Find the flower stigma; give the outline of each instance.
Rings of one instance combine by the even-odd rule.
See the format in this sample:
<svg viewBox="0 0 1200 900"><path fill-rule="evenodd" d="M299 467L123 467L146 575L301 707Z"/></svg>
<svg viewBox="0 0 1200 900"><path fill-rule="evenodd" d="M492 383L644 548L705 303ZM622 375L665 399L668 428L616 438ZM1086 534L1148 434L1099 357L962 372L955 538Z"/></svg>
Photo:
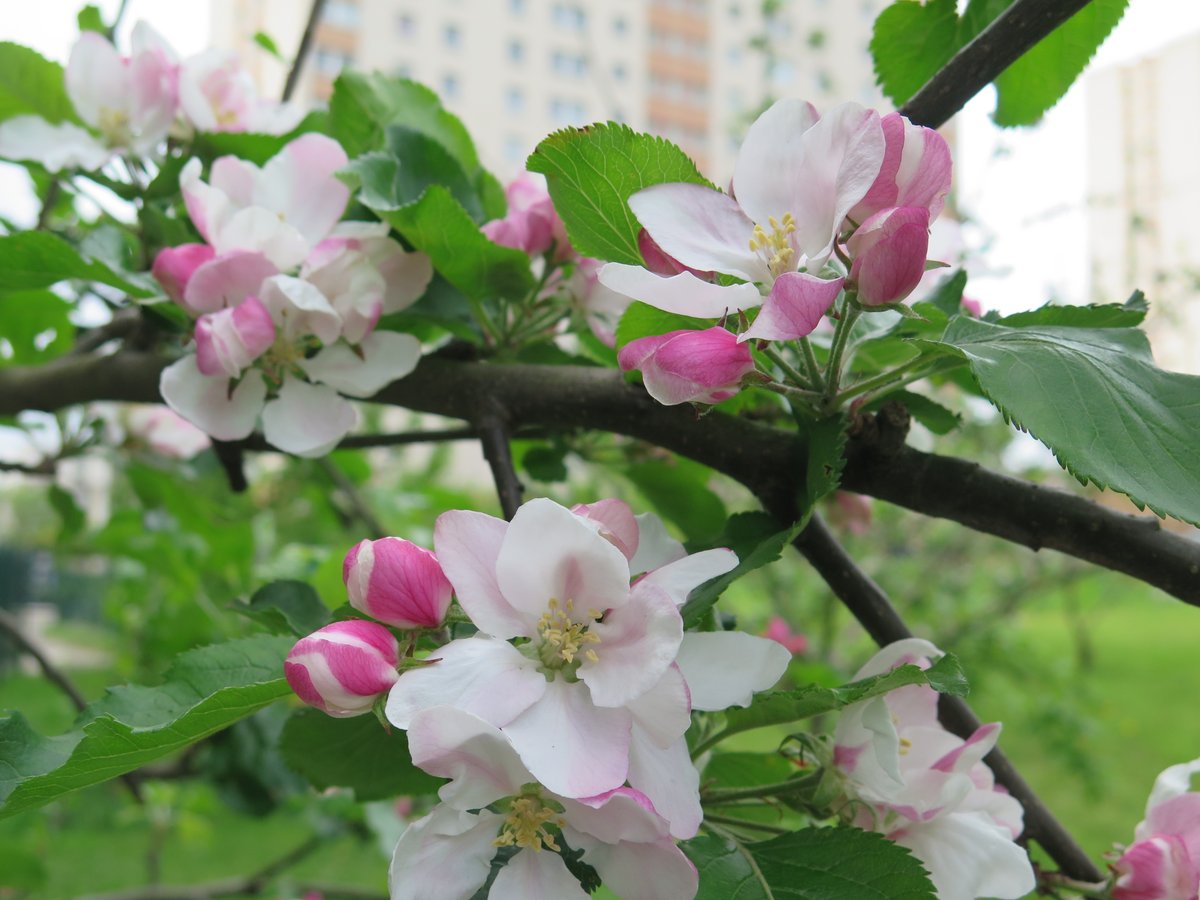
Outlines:
<svg viewBox="0 0 1200 900"><path fill-rule="evenodd" d="M760 224L755 226L749 245L751 251L760 252L766 257L771 275L777 278L783 273L792 271L796 252L790 243L789 237L797 230L794 216L790 212L783 215L781 221L772 216L768 220L771 229L769 234Z"/></svg>
<svg viewBox="0 0 1200 900"><path fill-rule="evenodd" d="M547 610L538 621L537 629L542 640L538 652L539 660L549 669L561 669L575 663L578 655L595 664L599 659L597 651L586 645L601 643L601 638L588 630L589 626L601 618L601 611L591 608L587 612L588 621L578 622L571 617L575 607L572 599L567 599L563 605L555 598L551 598Z"/></svg>
<svg viewBox="0 0 1200 900"><path fill-rule="evenodd" d="M544 847L556 852L561 850L547 829L547 824L560 826L564 824L558 813L546 804L538 794L528 794L514 798L511 802L510 809L499 834L493 841L493 846L499 847L514 846L523 849L531 849L539 853Z"/></svg>

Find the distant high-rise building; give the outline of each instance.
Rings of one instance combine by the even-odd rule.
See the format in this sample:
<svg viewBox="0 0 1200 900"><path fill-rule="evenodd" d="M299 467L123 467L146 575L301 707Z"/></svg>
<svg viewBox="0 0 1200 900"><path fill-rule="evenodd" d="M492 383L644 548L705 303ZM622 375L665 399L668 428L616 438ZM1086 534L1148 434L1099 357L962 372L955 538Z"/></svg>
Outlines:
<svg viewBox="0 0 1200 900"><path fill-rule="evenodd" d="M1152 306L1148 327L1160 366L1200 374L1200 233L1194 212L1200 207L1200 120L1191 112L1200 83L1200 33L1178 41L1135 62L1097 71L1087 77L1088 125L1088 190L1090 295L1098 301L1123 301L1136 287L1145 291Z"/></svg>
<svg viewBox="0 0 1200 900"><path fill-rule="evenodd" d="M678 142L718 183L728 180L743 130L768 99L785 96L809 99L821 109L845 99L882 107L867 48L874 18L889 0L437 0L328 0L296 98L326 100L339 71L346 66L408 76L431 86L472 131L484 162L504 177L516 173L541 137L560 127L612 119ZM217 0L214 16L214 43L239 50L267 91L279 91L286 69L252 42L256 32L266 32L286 53L299 42L309 5L299 0Z"/></svg>

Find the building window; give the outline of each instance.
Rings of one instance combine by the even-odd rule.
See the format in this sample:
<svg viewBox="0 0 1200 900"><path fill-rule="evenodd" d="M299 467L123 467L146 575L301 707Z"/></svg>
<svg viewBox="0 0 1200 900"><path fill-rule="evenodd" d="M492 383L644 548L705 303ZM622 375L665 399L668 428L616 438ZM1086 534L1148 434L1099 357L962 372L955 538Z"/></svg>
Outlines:
<svg viewBox="0 0 1200 900"><path fill-rule="evenodd" d="M615 81L623 82L627 80L628 76L628 71L626 66L620 62L612 66L612 75Z"/></svg>
<svg viewBox="0 0 1200 900"><path fill-rule="evenodd" d="M552 21L556 26L566 29L580 31L586 27L586 15L583 9L577 6L564 3L556 3L552 11Z"/></svg>
<svg viewBox="0 0 1200 900"><path fill-rule="evenodd" d="M585 105L579 101L562 98L553 98L550 103L550 115L554 123L559 126L581 124L586 120L587 114Z"/></svg>
<svg viewBox="0 0 1200 900"><path fill-rule="evenodd" d="M504 155L507 163L514 166L519 166L523 164L527 156L525 143L521 138L511 135L505 139Z"/></svg>
<svg viewBox="0 0 1200 900"><path fill-rule="evenodd" d="M324 48L318 48L314 55L314 62L316 70L323 75L331 78L337 75L343 68L352 64L352 59L349 55L336 50Z"/></svg>
<svg viewBox="0 0 1200 900"><path fill-rule="evenodd" d="M461 46L462 36L460 29L455 25L444 25L443 32L443 41L446 47L450 49L456 49Z"/></svg>
<svg viewBox="0 0 1200 900"><path fill-rule="evenodd" d="M586 73L587 61L584 56L556 50L552 55L551 62L551 68L555 74L564 76L577 78L581 77Z"/></svg>
<svg viewBox="0 0 1200 900"><path fill-rule="evenodd" d="M525 11L526 5L524 0L509 0L509 10L514 15L522 15Z"/></svg>
<svg viewBox="0 0 1200 900"><path fill-rule="evenodd" d="M518 63L524 60L524 46L522 42L514 39L509 42L508 47L508 57L511 62Z"/></svg>
<svg viewBox="0 0 1200 900"><path fill-rule="evenodd" d="M327 4L322 13L322 19L330 25L348 30L357 28L361 20L360 11L357 4L348 0L333 0Z"/></svg>
<svg viewBox="0 0 1200 900"><path fill-rule="evenodd" d="M415 19L412 15L405 14L398 16L397 23L397 28L401 36L407 39L415 38L417 31L417 27Z"/></svg>
<svg viewBox="0 0 1200 900"><path fill-rule="evenodd" d="M522 111L524 107L524 96L523 92L520 88L510 87L506 93L506 104L507 110L511 113L518 113Z"/></svg>
<svg viewBox="0 0 1200 900"><path fill-rule="evenodd" d="M617 17L613 22L613 31L618 36L624 36L628 31L628 21L623 17Z"/></svg>
<svg viewBox="0 0 1200 900"><path fill-rule="evenodd" d="M448 100L457 98L459 91L459 81L457 76L453 74L447 74L443 76L441 83L441 91L443 98Z"/></svg>

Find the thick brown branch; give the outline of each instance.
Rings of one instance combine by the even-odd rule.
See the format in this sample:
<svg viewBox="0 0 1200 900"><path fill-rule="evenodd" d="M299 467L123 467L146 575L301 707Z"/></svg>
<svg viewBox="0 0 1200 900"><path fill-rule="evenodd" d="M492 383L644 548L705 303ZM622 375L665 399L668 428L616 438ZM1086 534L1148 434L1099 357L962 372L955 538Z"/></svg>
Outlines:
<svg viewBox="0 0 1200 900"><path fill-rule="evenodd" d="M1091 0L1016 0L932 77L899 111L914 122L931 127L939 127L947 121L981 90L989 84L1022 55L1069 18L1088 4Z"/></svg>
<svg viewBox="0 0 1200 900"><path fill-rule="evenodd" d="M491 471L504 517L510 521L523 501L523 486L516 471L510 444L510 435L507 421L498 413L480 417L478 424L479 435L484 455Z"/></svg>
<svg viewBox="0 0 1200 900"><path fill-rule="evenodd" d="M713 412L699 418L688 408L664 408L610 370L526 365L506 366L428 358L412 374L384 389L374 400L471 422L492 402L505 410L509 427L582 428L609 431L645 440L710 466L749 487L758 497L793 496L803 461L800 443L791 432ZM843 486L928 515L943 517L1037 550L1047 547L1134 577L1200 607L1200 543L1160 529L1157 519L1118 513L1075 495L996 474L969 462L920 452L902 445L901 436L888 433L885 427L863 430L849 440ZM147 402L157 401L158 375L166 361L150 354L121 353L103 357L66 357L43 366L0 368L0 415L11 415L25 408L54 410L68 405L102 399Z"/></svg>
<svg viewBox="0 0 1200 900"><path fill-rule="evenodd" d="M877 643L882 645L913 636L884 593L867 574L862 571L829 532L819 517L815 516L795 541L795 545ZM1100 881L1103 877L1087 854L1057 820L1004 754L997 747L985 759L997 779L1023 806L1025 813L1023 838L1037 841L1069 877L1085 881ZM942 695L939 704L939 716L947 729L963 738L968 738L982 723L962 698Z"/></svg>

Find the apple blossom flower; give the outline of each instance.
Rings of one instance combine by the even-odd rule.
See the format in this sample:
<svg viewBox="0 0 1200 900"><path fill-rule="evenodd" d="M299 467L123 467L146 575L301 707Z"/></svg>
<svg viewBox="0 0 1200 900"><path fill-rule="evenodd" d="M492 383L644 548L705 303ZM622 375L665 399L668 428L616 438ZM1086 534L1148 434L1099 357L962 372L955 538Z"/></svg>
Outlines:
<svg viewBox="0 0 1200 900"><path fill-rule="evenodd" d="M961 299L960 304L964 313L977 319L983 315L983 307L979 300L964 295Z"/></svg>
<svg viewBox="0 0 1200 900"><path fill-rule="evenodd" d="M197 268L213 259L216 251L206 244L190 243L162 249L156 256L151 269L152 274L172 300L182 304L186 288Z"/></svg>
<svg viewBox="0 0 1200 900"><path fill-rule="evenodd" d="M414 764L432 774L451 780L438 791L443 803L407 828L396 846L389 877L392 900L467 900L486 882L498 846L515 849L490 886L489 896L498 900L523 900L530 897L585 900L588 896L561 858L562 842L580 852L612 892L629 900L693 897L698 889L698 872L670 837L668 824L645 795L626 787L579 799L555 793L539 784L501 729L470 713L450 707L434 707L415 714L407 737Z"/></svg>
<svg viewBox="0 0 1200 900"><path fill-rule="evenodd" d="M618 361L623 372L640 368L648 394L664 405L674 405L686 402L713 404L730 398L738 392L743 378L756 369L749 347L724 328L717 326L703 331L680 330L661 335L644 337L630 342L619 352Z"/></svg>
<svg viewBox="0 0 1200 900"><path fill-rule="evenodd" d="M228 377L236 377L273 344L275 337L275 327L269 312L255 296L249 296L236 306L201 316L195 326L196 358L197 367L202 374L210 376L223 374Z"/></svg>
<svg viewBox="0 0 1200 900"><path fill-rule="evenodd" d="M96 169L124 150L148 156L165 139L177 112L178 65L173 53L160 36L147 24L140 21L133 30L131 56L122 57L109 39L93 31L83 32L73 47L64 73L67 95L87 130L67 121L52 124L39 116L21 115L0 123L0 158L38 161L53 173L65 168Z"/></svg>
<svg viewBox="0 0 1200 900"><path fill-rule="evenodd" d="M735 566L736 558L729 550L708 550L663 567L630 586L630 562L624 553L582 517L544 498L524 503L510 523L476 512L452 511L438 517L434 549L461 606L480 631L477 636L453 641L434 652L440 663L406 673L392 690L385 710L391 723L405 729L419 710L438 705L454 705L481 716L504 731L527 766L545 786L564 796L590 796L622 786L628 776L633 704L659 684L677 658L683 639L679 595ZM507 642L517 637L529 639L519 648Z"/></svg>
<svg viewBox="0 0 1200 900"><path fill-rule="evenodd" d="M369 712L379 697L388 691L398 678L399 650L398 643L391 633L380 624L360 620L349 620L332 623L299 640L289 653L284 663L284 670L288 683L301 700L335 717L349 717Z"/></svg>
<svg viewBox="0 0 1200 900"><path fill-rule="evenodd" d="M856 230L847 243L847 248L853 258L848 282L857 292L858 301L865 306L883 306L901 301L913 291L924 276L929 237L929 210L919 207L898 207L884 210L871 216Z"/></svg>
<svg viewBox="0 0 1200 900"><path fill-rule="evenodd" d="M178 88L180 111L190 125L200 132L250 132L270 134L286 134L298 125L304 114L302 107L289 103L276 103L260 98L250 75L241 65L235 53L217 49L209 49L187 59L180 65Z"/></svg>
<svg viewBox="0 0 1200 900"><path fill-rule="evenodd" d="M232 156L219 157L213 164L208 184L201 179L202 163L197 159L190 160L180 173L180 185L191 221L219 256L233 250L261 253L282 272L301 265L318 242L329 235L345 210L350 190L333 175L349 161L339 143L321 134L308 133L295 138L261 168Z"/></svg>
<svg viewBox="0 0 1200 900"><path fill-rule="evenodd" d="M190 459L211 446L210 438L194 425L164 405L137 405L127 411L126 424L129 435L143 442L153 451L165 457L184 460Z"/></svg>
<svg viewBox="0 0 1200 900"><path fill-rule="evenodd" d="M1113 865L1117 876L1112 895L1113 900L1193 900L1200 895L1200 791L1190 790L1192 778L1200 771L1200 759L1166 768L1157 778L1147 803L1145 817L1135 830L1135 840Z"/></svg>
<svg viewBox="0 0 1200 900"><path fill-rule="evenodd" d="M952 161L949 148L944 138L933 129L913 124L899 113L893 112L882 117L881 124L885 141L884 157L877 177L868 192L850 212L849 217L853 222L862 223L871 216L885 209L897 207L921 207L929 210L929 220L936 219L943 208L952 181Z"/></svg>
<svg viewBox="0 0 1200 900"><path fill-rule="evenodd" d="M347 588L350 604L375 619L398 628L436 628L442 624L451 601L453 590L433 553L398 537L385 537L380 539L361 541L350 550L343 563L343 580Z"/></svg>
<svg viewBox="0 0 1200 900"><path fill-rule="evenodd" d="M633 301L630 297L611 290L599 281L598 274L604 263L594 258L585 257L578 260L567 284L568 292L581 310L592 333L607 346L614 347L616 329L621 317Z"/></svg>
<svg viewBox="0 0 1200 900"><path fill-rule="evenodd" d="M778 643L792 654L801 654L807 651L809 643L807 636L802 633L794 632L788 622L782 616L772 616L769 620L763 636Z"/></svg>
<svg viewBox="0 0 1200 900"><path fill-rule="evenodd" d="M910 850L926 866L941 900L973 900L978 897L1019 898L1033 890L1036 880L1028 855L1014 840L1024 828L1021 804L995 786L991 771L982 761L999 738L1000 724L983 725L965 741L944 730L937 720L937 693L927 685L911 685L843 709L835 733L834 761L856 802L847 805L856 826L881 833ZM856 679L882 674L904 663L927 667L942 652L926 640L906 639L884 647L856 673Z"/></svg>
<svg viewBox="0 0 1200 900"><path fill-rule="evenodd" d="M670 312L713 318L765 304L757 283L768 293L758 331L746 336L771 340L789 339L809 334L838 295L841 278L824 281L817 276L831 254L847 213L864 198L880 172L886 145L878 113L847 102L820 118L812 105L796 100L782 100L771 107L750 127L736 162L731 196L697 184L658 184L633 194L628 203L658 247L690 270L721 272L746 282L724 286L699 279L688 270L664 279L644 268L612 263L601 269L600 280L614 290Z"/></svg>
<svg viewBox="0 0 1200 900"><path fill-rule="evenodd" d="M508 207L505 217L484 223L481 230L494 243L520 250L532 256L539 256L554 248L556 258L565 259L574 253L561 220L543 183L530 173L522 173L504 189Z"/></svg>

